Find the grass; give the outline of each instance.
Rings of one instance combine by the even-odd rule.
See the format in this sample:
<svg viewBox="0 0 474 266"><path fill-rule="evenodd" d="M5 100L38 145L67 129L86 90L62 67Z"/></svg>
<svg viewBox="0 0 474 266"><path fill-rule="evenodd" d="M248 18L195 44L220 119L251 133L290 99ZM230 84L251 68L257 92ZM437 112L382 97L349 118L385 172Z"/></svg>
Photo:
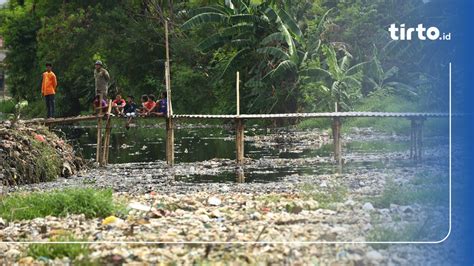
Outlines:
<svg viewBox="0 0 474 266"><path fill-rule="evenodd" d="M395 226L389 227L381 225L375 226L367 235L366 240L370 242L386 242L409 241L438 241L444 237L448 230L447 219L445 223L436 223L438 219L433 219L433 217L429 217L423 222L409 223L402 226ZM372 243L369 245L376 249L382 249L387 248L389 244Z"/></svg>
<svg viewBox="0 0 474 266"><path fill-rule="evenodd" d="M316 119L312 118L314 119L305 119L300 122L297 126L298 129L303 129L301 130L317 128L324 129L330 129L331 127L331 119L324 118L320 119Z"/></svg>
<svg viewBox="0 0 474 266"><path fill-rule="evenodd" d="M73 265L99 265L98 263L87 260L90 254L90 249L88 244L82 244L60 243L63 242L79 242L84 240L79 240L70 235L65 235L54 238L51 238L50 241L54 241L56 243L40 243L30 244L27 249L27 256L30 256L36 259L45 258L52 260L59 258L63 258L67 257L71 260Z"/></svg>
<svg viewBox="0 0 474 266"><path fill-rule="evenodd" d="M393 95L386 95L382 93L373 95L363 99L358 105L354 107L353 111L382 112L432 112L421 104L415 101L411 101L399 96ZM353 127L362 128L372 128L379 131L401 134L409 134L410 130L410 122L408 119L394 118L367 118L347 118L342 121L343 124L342 129L343 133L348 133ZM434 136L447 135L449 125L447 119L441 119L438 118L425 120L424 133L425 136ZM331 119L306 119L299 123L297 127L301 129L309 129L316 128L331 129Z"/></svg>
<svg viewBox="0 0 474 266"><path fill-rule="evenodd" d="M45 143L32 139L31 144L32 142L32 149L38 151L37 158L35 165L35 172L38 173L40 180L51 181L56 179L61 173L62 164L59 156L53 147Z"/></svg>
<svg viewBox="0 0 474 266"><path fill-rule="evenodd" d="M424 234L424 229L422 225L418 224L410 224L400 228L390 228L381 226L377 226L368 233L366 240L370 242L384 242L391 241L389 242L406 241L413 241L420 240L420 237ZM373 243L369 245L376 249L383 249L388 247L388 244Z"/></svg>
<svg viewBox="0 0 474 266"><path fill-rule="evenodd" d="M49 192L17 193L11 194L3 198L0 204L0 217L8 221L23 220L33 219L39 217L51 216L62 217L71 214L83 214L88 218L101 217L105 217L110 215L121 209L121 207L113 203L112 193L112 189L101 190L97 190L89 188L77 188L73 189L57 190Z"/></svg>
<svg viewBox="0 0 474 266"><path fill-rule="evenodd" d="M0 113L14 113L15 109L15 104L14 100L10 99L11 100L1 100L0 103Z"/></svg>
<svg viewBox="0 0 474 266"><path fill-rule="evenodd" d="M448 200L448 190L447 186L441 185L431 186L426 184L420 185L405 184L401 185L397 184L391 180L388 180L385 186L385 188L381 195L369 198L369 200L376 208L389 208L390 204L405 205L409 205L417 203L421 204L438 205L446 205Z"/></svg>
<svg viewBox="0 0 474 266"><path fill-rule="evenodd" d="M365 152L385 151L388 152L400 152L409 150L410 147L408 142L391 142L383 140L377 140L373 141L353 141L346 144L347 149L354 151Z"/></svg>
<svg viewBox="0 0 474 266"><path fill-rule="evenodd" d="M312 199L318 202L320 208L327 209L331 207L331 204L345 201L347 197L347 188L341 185L327 188L323 191L318 191L313 185L309 184L304 184L301 188L303 197L307 199Z"/></svg>

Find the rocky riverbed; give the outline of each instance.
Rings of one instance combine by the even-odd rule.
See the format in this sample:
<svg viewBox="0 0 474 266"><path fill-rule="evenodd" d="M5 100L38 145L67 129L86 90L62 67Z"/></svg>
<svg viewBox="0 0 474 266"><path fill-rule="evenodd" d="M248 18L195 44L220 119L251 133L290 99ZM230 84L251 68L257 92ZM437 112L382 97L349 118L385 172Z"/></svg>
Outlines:
<svg viewBox="0 0 474 266"><path fill-rule="evenodd" d="M48 217L25 221L0 224L0 236L3 241L48 241L64 234L73 235L75 239L93 242L88 260L116 264L153 264L158 262L188 264L223 261L232 264L319 264L376 265L380 264L409 265L444 264L433 260L441 252L453 252L450 246L422 246L369 244L349 242L382 241L422 241L439 240L446 235L448 206L442 198L447 195L447 168L442 162L446 157L444 145L426 146L424 164L410 164L408 151L393 151L374 153L351 152L345 155L345 165L341 172L329 156L309 156L294 159L271 157L256 159L248 158L244 167L236 167L233 160L216 159L193 163L180 163L172 168L167 167L164 162L117 164L105 168L83 171L70 178L61 178L52 182L9 187L10 192L42 191L61 188L78 187L113 188L115 200L127 206L122 214L105 218L86 219L83 215L72 215L62 218ZM253 137L257 146L275 142L282 149L302 150L325 141L325 135L305 132L294 132L285 138ZM50 263L60 265L72 262L69 258L52 260L28 258L26 244L0 244L0 257L9 262L28 263ZM345 136L346 140L363 139L364 131L357 131L352 135ZM441 193L431 201L422 200L429 193ZM379 134L379 139L389 140L403 137ZM272 175L274 179L258 178L262 175ZM391 199L386 188L391 188L394 195ZM427 187L426 194L416 194ZM163 242L160 244L146 244L142 242ZM123 241L142 243L108 243Z"/></svg>

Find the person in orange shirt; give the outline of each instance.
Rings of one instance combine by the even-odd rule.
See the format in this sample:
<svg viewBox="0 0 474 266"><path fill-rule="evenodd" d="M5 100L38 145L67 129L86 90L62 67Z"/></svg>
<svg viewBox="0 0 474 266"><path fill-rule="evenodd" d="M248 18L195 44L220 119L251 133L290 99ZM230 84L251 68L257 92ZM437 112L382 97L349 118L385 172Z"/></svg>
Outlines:
<svg viewBox="0 0 474 266"><path fill-rule="evenodd" d="M42 80L42 96L44 96L46 104L47 112L47 118L53 118L54 116L54 107L55 103L54 100L55 92L57 85L57 81L56 76L52 71L52 64L48 63L46 63L46 72L43 73Z"/></svg>

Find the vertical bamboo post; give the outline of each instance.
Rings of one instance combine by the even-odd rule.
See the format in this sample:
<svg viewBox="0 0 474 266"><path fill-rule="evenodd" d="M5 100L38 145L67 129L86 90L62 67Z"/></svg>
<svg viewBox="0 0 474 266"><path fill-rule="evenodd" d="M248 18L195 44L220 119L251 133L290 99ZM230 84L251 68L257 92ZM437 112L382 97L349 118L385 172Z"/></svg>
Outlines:
<svg viewBox="0 0 474 266"><path fill-rule="evenodd" d="M237 116L241 115L240 114L240 74L238 71L236 74L236 104Z"/></svg>
<svg viewBox="0 0 474 266"><path fill-rule="evenodd" d="M235 122L236 122L236 163L239 164L243 164L244 162L244 122L241 118L237 118Z"/></svg>
<svg viewBox="0 0 474 266"><path fill-rule="evenodd" d="M169 41L168 22L166 19L165 24L165 40L166 54L165 73L165 77L167 96L167 107L166 130L166 161L169 166L174 166L174 127L172 117L173 113L171 97L171 91L170 68L170 64Z"/></svg>
<svg viewBox="0 0 474 266"><path fill-rule="evenodd" d="M167 132L166 141L166 159L167 163L170 167L174 165L174 128L173 121L171 117L166 118L166 134Z"/></svg>
<svg viewBox="0 0 474 266"><path fill-rule="evenodd" d="M103 145L103 149L101 162L101 166L106 166L108 162L108 157L110 141L111 125L111 119L110 115L112 110L112 100L109 100L108 105L108 109L106 114L107 118L106 123L105 135Z"/></svg>
<svg viewBox="0 0 474 266"><path fill-rule="evenodd" d="M415 132L415 123L414 119L409 120L411 121L410 139L410 159L412 159L414 158L414 154L415 138L414 134Z"/></svg>
<svg viewBox="0 0 474 266"><path fill-rule="evenodd" d="M341 132L341 121L339 117L334 117L333 120L332 130L333 132L333 137L334 155L334 159L341 167L342 163L342 157L341 155L342 151Z"/></svg>
<svg viewBox="0 0 474 266"><path fill-rule="evenodd" d="M99 113L97 125L97 139L96 158L96 162L100 164L101 159L101 155L102 137L102 104L103 98L102 94L100 94L99 99Z"/></svg>
<svg viewBox="0 0 474 266"><path fill-rule="evenodd" d="M243 164L244 162L244 123L242 119L238 118L236 120L236 163L239 164ZM240 115L240 74L238 71L236 74L236 109L237 117L241 116Z"/></svg>
<svg viewBox="0 0 474 266"><path fill-rule="evenodd" d="M423 142L422 138L423 132L423 123L424 123L423 119L421 119L419 120L418 131L418 161L421 162L422 160L422 154Z"/></svg>
<svg viewBox="0 0 474 266"><path fill-rule="evenodd" d="M245 183L245 175L243 167L238 167L236 171L237 183Z"/></svg>

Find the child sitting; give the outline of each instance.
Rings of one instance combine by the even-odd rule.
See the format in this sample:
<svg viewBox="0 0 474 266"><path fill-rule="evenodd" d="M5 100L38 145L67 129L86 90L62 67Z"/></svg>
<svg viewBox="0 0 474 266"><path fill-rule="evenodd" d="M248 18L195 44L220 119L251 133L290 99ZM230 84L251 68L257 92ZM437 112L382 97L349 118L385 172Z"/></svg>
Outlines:
<svg viewBox="0 0 474 266"><path fill-rule="evenodd" d="M100 99L100 95L96 95L94 98L93 105L94 113L96 114L100 113L101 106L102 108L102 112L104 115L107 111L108 105L106 99L102 99L102 103L101 104L99 103Z"/></svg>
<svg viewBox="0 0 474 266"><path fill-rule="evenodd" d="M112 103L113 112L118 115L121 116L125 115L124 114L124 107L126 106L126 102L125 101L119 93L117 96L116 94L116 98Z"/></svg>
<svg viewBox="0 0 474 266"><path fill-rule="evenodd" d="M156 106L154 111L153 114L154 115L158 116L163 117L167 115L167 94L166 92L162 92L161 95L161 99L156 102Z"/></svg>
<svg viewBox="0 0 474 266"><path fill-rule="evenodd" d="M123 111L126 117L131 117L131 118L136 116L137 108L137 106L134 101L133 96L127 96L127 99L126 104L124 107Z"/></svg>
<svg viewBox="0 0 474 266"><path fill-rule="evenodd" d="M127 116L127 121L125 127L128 130L130 127L131 120L135 117L136 117L137 110L137 106L134 101L133 98L133 96L128 96L127 99L126 106L125 104L124 111L126 118Z"/></svg>
<svg viewBox="0 0 474 266"><path fill-rule="evenodd" d="M141 115L144 116L149 116L156 106L155 100L155 96L152 94L151 94L147 96L148 101L144 102L143 101L146 98L142 97L142 101L143 108L141 112Z"/></svg>

